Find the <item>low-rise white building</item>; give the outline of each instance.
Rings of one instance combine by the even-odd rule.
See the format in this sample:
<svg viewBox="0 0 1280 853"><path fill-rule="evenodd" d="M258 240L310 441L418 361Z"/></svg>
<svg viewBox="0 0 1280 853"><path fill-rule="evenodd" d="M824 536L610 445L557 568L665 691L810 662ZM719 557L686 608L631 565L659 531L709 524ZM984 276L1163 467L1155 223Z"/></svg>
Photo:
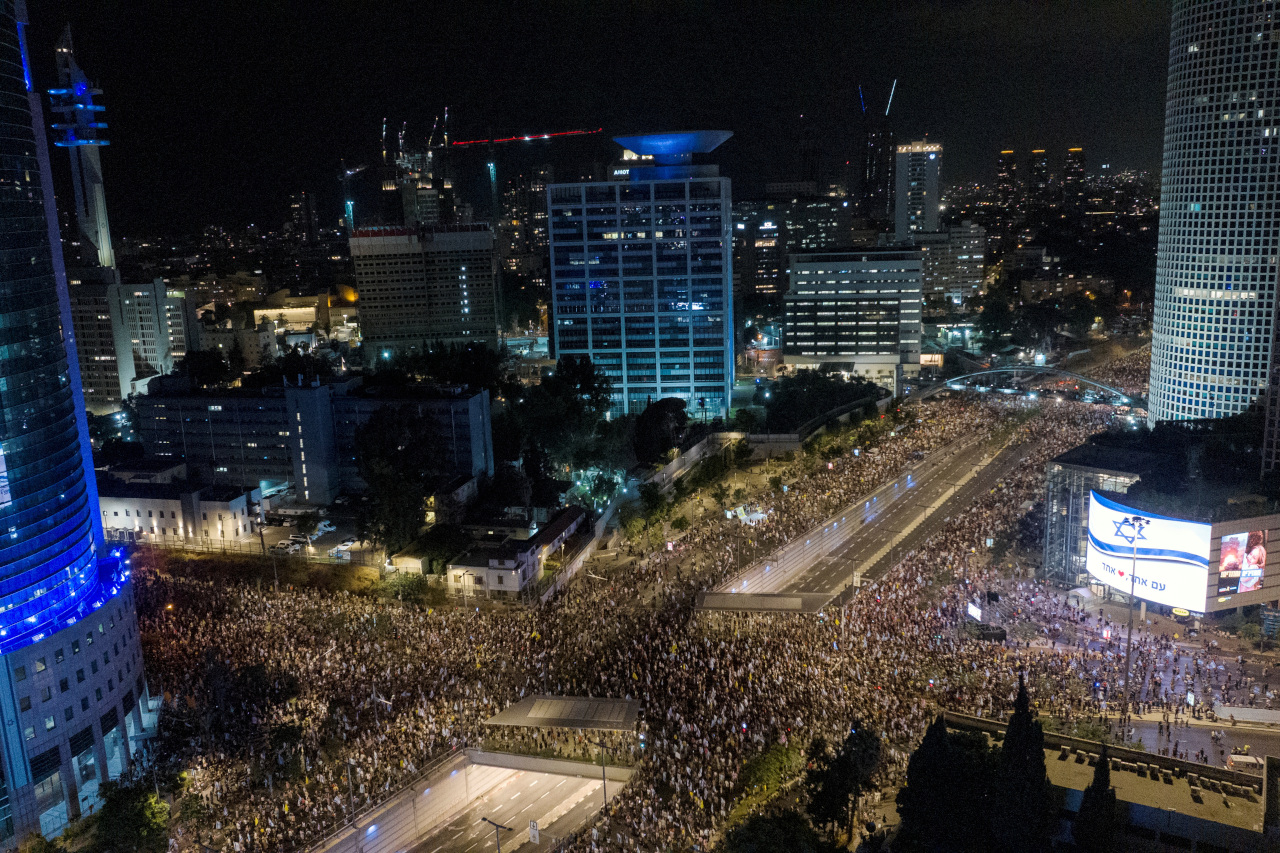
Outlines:
<svg viewBox="0 0 1280 853"><path fill-rule="evenodd" d="M99 481L99 506L104 532L109 539L176 544L198 541L207 544L243 540L255 534L259 523L260 491L227 486L193 487L182 482L162 483L125 482L107 476Z"/></svg>

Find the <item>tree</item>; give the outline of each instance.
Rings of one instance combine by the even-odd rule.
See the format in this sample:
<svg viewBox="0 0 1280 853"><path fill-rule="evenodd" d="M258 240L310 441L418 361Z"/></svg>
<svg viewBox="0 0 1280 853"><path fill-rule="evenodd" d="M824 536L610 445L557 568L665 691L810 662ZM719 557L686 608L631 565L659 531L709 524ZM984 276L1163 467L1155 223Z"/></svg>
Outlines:
<svg viewBox="0 0 1280 853"><path fill-rule="evenodd" d="M856 802L880 767L884 748L881 739L875 731L855 719L846 738L837 750L831 750L824 738L818 738L810 745L809 766L805 778L805 787L809 797L809 813L819 826L839 826L852 838Z"/></svg>
<svg viewBox="0 0 1280 853"><path fill-rule="evenodd" d="M1084 791L1080 808L1073 827L1073 834L1076 845L1084 853L1108 853L1115 848L1115 839L1120 829L1116 814L1116 794L1110 783L1109 759L1105 742L1097 761L1092 782Z"/></svg>
<svg viewBox="0 0 1280 853"><path fill-rule="evenodd" d="M411 406L397 407L388 406L377 411L356 431L355 440L357 471L368 487L369 502L360 505L357 522L361 536L392 554L402 549L416 539L425 522L425 502L430 493L433 479L446 470L440 451L437 425L430 415L420 414Z"/></svg>
<svg viewBox="0 0 1280 853"><path fill-rule="evenodd" d="M991 817L997 800L994 789L997 770L997 759L983 733L953 733L947 731L944 719L940 714L930 726L908 763L907 785L898 792L897 803L902 822L894 850L937 853L987 853L992 849Z"/></svg>
<svg viewBox="0 0 1280 853"><path fill-rule="evenodd" d="M177 366L177 372L184 374L195 387L206 387L224 384L231 378L231 371L218 350L194 350L187 352Z"/></svg>
<svg viewBox="0 0 1280 853"><path fill-rule="evenodd" d="M125 787L115 782L106 782L99 787L102 804L95 828L95 846L100 850L121 853L159 853L166 848L168 837L169 805L157 797L154 791L144 786L135 788Z"/></svg>
<svg viewBox="0 0 1280 853"><path fill-rule="evenodd" d="M994 826L1001 848L1011 853L1033 853L1047 848L1052 828L1053 802L1044 759L1044 736L1040 723L1033 718L1024 679L1020 676L1014 711L1009 720L1000 756L1000 774L999 783L1005 816Z"/></svg>
<svg viewBox="0 0 1280 853"><path fill-rule="evenodd" d="M725 483L721 482L716 484L711 490L711 496L716 502L722 509L730 496L729 488Z"/></svg>
<svg viewBox="0 0 1280 853"><path fill-rule="evenodd" d="M651 523L661 517L668 505L668 501L659 485L654 483L644 483L639 488L639 495L642 513L646 521Z"/></svg>
<svg viewBox="0 0 1280 853"><path fill-rule="evenodd" d="M803 817L792 809L775 815L756 814L728 833L723 843L724 853L823 853L831 848L824 844L815 831Z"/></svg>
<svg viewBox="0 0 1280 853"><path fill-rule="evenodd" d="M677 446L684 435L687 422L686 404L683 399L673 397L660 399L648 405L636 420L633 445L637 461L648 464L658 461L671 448Z"/></svg>

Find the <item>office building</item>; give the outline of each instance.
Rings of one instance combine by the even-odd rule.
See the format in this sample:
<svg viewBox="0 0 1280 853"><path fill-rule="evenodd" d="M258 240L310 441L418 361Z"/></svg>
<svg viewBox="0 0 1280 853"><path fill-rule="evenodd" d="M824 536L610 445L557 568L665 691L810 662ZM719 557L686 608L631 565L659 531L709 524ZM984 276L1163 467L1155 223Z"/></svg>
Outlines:
<svg viewBox="0 0 1280 853"><path fill-rule="evenodd" d="M303 191L290 195L290 216L289 223L295 240L308 244L315 244L319 238L319 228L314 196L315 195Z"/></svg>
<svg viewBox="0 0 1280 853"><path fill-rule="evenodd" d="M496 346L498 329L497 310L497 259L493 232L483 224L424 226L420 228L394 227L356 228L349 242L360 300L360 321L366 364L402 353L423 352L437 345L477 343Z"/></svg>
<svg viewBox="0 0 1280 853"><path fill-rule="evenodd" d="M986 250L986 230L968 219L959 224L941 232L914 232L899 245L919 249L922 254L922 292L925 303L944 301L960 306L979 294L983 281Z"/></svg>
<svg viewBox="0 0 1280 853"><path fill-rule="evenodd" d="M611 379L615 413L641 412L651 401L670 396L685 399L692 417L707 418L728 414L734 366L733 330L730 181L713 165L693 165L693 154L710 152L732 135L725 131L703 131L616 138L632 155L621 182L556 184L549 186L555 355L588 356Z"/></svg>
<svg viewBox="0 0 1280 853"><path fill-rule="evenodd" d="M919 373L922 326L922 263L920 249L880 248L792 255L789 262L790 283L786 304L783 351L787 362L798 367L833 367L898 391L898 383Z"/></svg>
<svg viewBox="0 0 1280 853"><path fill-rule="evenodd" d="M356 469L355 432L374 412L391 405L431 416L440 430L431 440L438 442L446 473L456 477L492 476L493 454L488 391L407 387L386 393L364 388L360 379L284 387L193 392L174 380L156 383L149 393L138 398L138 434L149 458L185 464L194 481L266 490L294 483L299 502L327 506L341 490L358 491L365 489Z"/></svg>
<svg viewBox="0 0 1280 853"><path fill-rule="evenodd" d="M894 215L894 203L896 149L892 130L878 124L868 128L864 137L862 149L862 188L859 209L861 215L875 222L889 222Z"/></svg>
<svg viewBox="0 0 1280 853"><path fill-rule="evenodd" d="M113 269L68 268L72 327L75 333L86 406L93 414L107 414L121 410L123 400L136 393L144 393L151 378L171 372L175 364L191 347L187 305L183 292L170 290L162 278L149 283L135 285L119 283Z"/></svg>
<svg viewBox="0 0 1280 853"><path fill-rule="evenodd" d="M1028 202L1040 206L1049 206L1052 202L1052 189L1048 155L1044 149L1033 149L1028 164L1028 177L1025 189Z"/></svg>
<svg viewBox="0 0 1280 853"><path fill-rule="evenodd" d="M1077 212L1083 212L1085 204L1085 173L1086 161L1083 147L1069 148L1064 161L1062 180L1062 202L1067 209Z"/></svg>
<svg viewBox="0 0 1280 853"><path fill-rule="evenodd" d="M1279 43L1264 36L1261 22L1274 15L1271 4L1257 1L1210 5L1184 1L1173 3L1153 325L1149 421L1215 418L1242 412L1263 395L1272 361L1277 270L1280 242L1273 197L1279 187L1280 164L1258 152L1276 132L1271 107L1280 95ZM1271 438L1264 449L1265 465L1274 465L1277 444ZM1242 69L1257 64L1247 86L1237 78ZM1270 421L1280 400L1273 393Z"/></svg>
<svg viewBox="0 0 1280 853"><path fill-rule="evenodd" d="M71 821L99 806L99 785L123 775L145 726L153 726L128 571L118 558L104 551L79 372L72 347L70 312L39 93L32 91L25 48L25 4L0 1L0 97L6 108L0 115L0 179L14 191L0 195L0 216L6 224L6 251L0 254L0 330L8 346L0 372L0 529L10 532L0 540L0 684L0 844L12 848L31 832L54 837Z"/></svg>
<svg viewBox="0 0 1280 853"><path fill-rule="evenodd" d="M941 200L939 182L942 148L940 144L921 141L897 146L895 208L895 238L901 242L914 232L937 232L939 225L939 213Z"/></svg>

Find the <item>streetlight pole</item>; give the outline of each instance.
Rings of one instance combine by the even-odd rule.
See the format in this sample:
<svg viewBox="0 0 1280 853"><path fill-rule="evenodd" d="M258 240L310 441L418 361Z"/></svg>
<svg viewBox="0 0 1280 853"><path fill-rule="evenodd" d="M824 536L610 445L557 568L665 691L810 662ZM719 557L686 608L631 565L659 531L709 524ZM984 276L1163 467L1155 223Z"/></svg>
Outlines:
<svg viewBox="0 0 1280 853"><path fill-rule="evenodd" d="M501 853L500 831L513 831L512 828L499 824L492 820L486 817L482 817L481 820L491 825L495 828L495 836L497 847L497 853Z"/></svg>
<svg viewBox="0 0 1280 853"><path fill-rule="evenodd" d="M1130 679L1132 664L1132 639L1134 620L1134 599L1136 595L1136 543L1141 534L1142 529L1150 522L1146 519L1135 515L1126 517L1122 520L1122 525L1128 525L1133 529L1132 550L1132 559L1130 575L1131 579L1131 593L1129 601L1129 611L1128 630L1126 646L1126 663L1124 683L1124 694L1123 713L1128 713L1130 705Z"/></svg>

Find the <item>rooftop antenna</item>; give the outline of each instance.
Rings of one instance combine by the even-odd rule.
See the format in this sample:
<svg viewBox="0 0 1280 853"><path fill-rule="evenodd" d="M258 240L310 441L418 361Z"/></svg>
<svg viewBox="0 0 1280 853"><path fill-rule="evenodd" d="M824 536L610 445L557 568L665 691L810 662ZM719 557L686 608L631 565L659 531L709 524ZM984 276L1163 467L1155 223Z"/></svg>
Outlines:
<svg viewBox="0 0 1280 853"><path fill-rule="evenodd" d="M895 78L891 87L890 95L886 107L885 114L886 118L888 116L894 94L896 90L896 78Z"/></svg>
<svg viewBox="0 0 1280 853"><path fill-rule="evenodd" d="M861 110L865 118L866 110L865 99L863 94L863 90L861 84L858 84L859 100L860 98Z"/></svg>

